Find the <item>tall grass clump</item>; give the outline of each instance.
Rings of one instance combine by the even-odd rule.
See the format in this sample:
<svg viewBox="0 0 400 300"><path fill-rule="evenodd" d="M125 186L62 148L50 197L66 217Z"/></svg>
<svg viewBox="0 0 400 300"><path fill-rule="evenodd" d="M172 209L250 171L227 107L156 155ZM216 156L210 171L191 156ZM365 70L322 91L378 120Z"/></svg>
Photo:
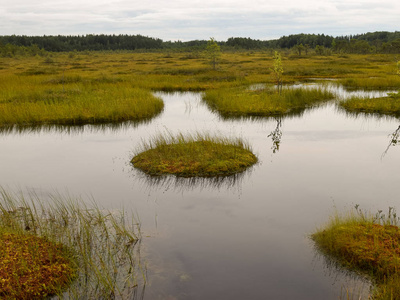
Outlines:
<svg viewBox="0 0 400 300"><path fill-rule="evenodd" d="M228 89L210 90L205 92L203 99L210 108L223 116L260 116L283 115L297 110L301 110L306 108L326 101L335 97L331 92L324 88L284 88L280 93L276 93L274 89L254 90L246 88L236 88L234 89Z"/></svg>
<svg viewBox="0 0 400 300"><path fill-rule="evenodd" d="M354 96L346 100L339 101L339 105L346 110L350 112L359 113L363 113L380 114L387 115L400 116L400 93L398 92L396 93L390 93L387 97L375 98L362 97L358 96Z"/></svg>
<svg viewBox="0 0 400 300"><path fill-rule="evenodd" d="M321 253L334 265L340 268L344 268L369 279L375 287L372 292L373 296L372 299L400 299L400 235L399 220L394 209L389 207L389 214L385 215L380 211L374 215L361 211L356 205L356 210L344 216L336 214L331 218L330 222L311 235L311 239L315 242L316 250Z"/></svg>
<svg viewBox="0 0 400 300"><path fill-rule="evenodd" d="M132 299L136 294L140 283L144 284L145 278L139 258L140 225L130 216L123 211L105 211L95 205L88 207L79 199L74 199L69 196L63 196L57 193L46 196L46 202L36 193L11 192L0 187L0 236L2 244L0 256L0 296L12 299L42 299L48 295L56 295L61 298L74 299ZM18 257L18 261L12 260Z"/></svg>
<svg viewBox="0 0 400 300"><path fill-rule="evenodd" d="M134 167L139 169L149 175L155 176L172 174L181 177L209 177L230 176L242 172L249 167L255 164L258 159L251 151L250 146L241 138L232 138L212 136L208 134L204 134L198 133L193 135L180 133L175 136L169 133L163 135L160 134L145 142L137 149L135 154L131 161Z"/></svg>

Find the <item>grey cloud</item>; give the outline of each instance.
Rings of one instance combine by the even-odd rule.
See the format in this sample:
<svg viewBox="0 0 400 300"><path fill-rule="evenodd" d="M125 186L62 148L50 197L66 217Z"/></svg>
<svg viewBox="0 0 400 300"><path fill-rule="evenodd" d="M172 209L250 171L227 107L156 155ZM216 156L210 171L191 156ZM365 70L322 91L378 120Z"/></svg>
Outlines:
<svg viewBox="0 0 400 300"><path fill-rule="evenodd" d="M392 31L397 30L399 3L395 0L372 1L312 0L297 1L293 0L270 1L252 0L231 0L197 1L172 0L167 2L156 0L147 3L138 0L84 1L54 1L45 2L37 0L5 0L6 4L0 11L0 35L17 34L39 35L48 34L76 34L99 33L113 34L126 33L141 34L160 38L164 40L183 40L206 39L212 36L223 41L232 36L243 36L260 39L268 39L296 33L323 33L333 35L352 34L370 31L387 30Z"/></svg>

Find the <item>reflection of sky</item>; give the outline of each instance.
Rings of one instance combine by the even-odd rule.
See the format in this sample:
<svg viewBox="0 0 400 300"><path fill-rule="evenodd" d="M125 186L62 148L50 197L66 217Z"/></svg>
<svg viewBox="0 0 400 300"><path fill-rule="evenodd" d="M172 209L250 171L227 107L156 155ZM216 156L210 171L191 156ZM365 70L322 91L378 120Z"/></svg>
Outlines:
<svg viewBox="0 0 400 300"><path fill-rule="evenodd" d="M0 35L55 35L62 34L66 35L99 34L139 34L169 40L186 40L207 39L212 36L219 40L225 40L231 37L250 37L256 39L272 39L291 34L304 33L326 34L336 36L377 31L396 31L398 22L399 2L395 0L375 1L377 0L357 1L327 0L323 1L309 0L298 1L292 0L279 1L241 0L230 1L222 0L189 1L177 0L167 1L155 0L151 1L125 0L97 1L91 0L84 1L70 0L45 1L33 0L3 0L0 10Z"/></svg>
<svg viewBox="0 0 400 300"><path fill-rule="evenodd" d="M272 154L269 133L277 127L274 119L259 120L225 121L208 111L198 95L190 93L165 95L160 93L165 102L165 111L148 124L110 129L87 126L74 133L48 130L1 135L0 168L0 185L12 187L32 187L39 191L67 190L71 194L94 199L99 205L108 208L122 208L136 212L140 218L144 235L144 253L148 253L149 279L151 285L145 289L148 299L156 299L159 294L166 296L188 295L187 299L338 299L342 284L346 284L348 278L336 278L327 276L323 262L316 259L307 235L327 221L334 210L345 211L358 203L362 209L373 211L386 210L390 205L397 208L400 154L394 146L382 160L381 156L389 141L389 136L398 126L398 120L388 118L354 117L337 110L333 102L307 111L301 116L282 119L282 140L279 152ZM261 162L233 185L202 185L179 189L167 184L149 185L136 174L129 163L135 148L143 141L167 130L171 133L205 131L246 138Z"/></svg>

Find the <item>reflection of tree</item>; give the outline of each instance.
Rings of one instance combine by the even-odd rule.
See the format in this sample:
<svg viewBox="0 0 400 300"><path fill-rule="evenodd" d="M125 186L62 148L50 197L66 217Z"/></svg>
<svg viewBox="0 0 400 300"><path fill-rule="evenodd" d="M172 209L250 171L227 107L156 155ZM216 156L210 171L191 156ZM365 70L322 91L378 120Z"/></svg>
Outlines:
<svg viewBox="0 0 400 300"><path fill-rule="evenodd" d="M386 155L391 146L395 146L400 143L400 124L397 129L391 134L389 135L390 139L390 141L386 149L382 155L382 157Z"/></svg>
<svg viewBox="0 0 400 300"><path fill-rule="evenodd" d="M282 118L280 117L276 117L275 120L277 121L276 128L267 136L270 137L271 137L272 142L272 146L271 148L274 154L275 153L279 151L279 150L282 134L281 128L282 122Z"/></svg>

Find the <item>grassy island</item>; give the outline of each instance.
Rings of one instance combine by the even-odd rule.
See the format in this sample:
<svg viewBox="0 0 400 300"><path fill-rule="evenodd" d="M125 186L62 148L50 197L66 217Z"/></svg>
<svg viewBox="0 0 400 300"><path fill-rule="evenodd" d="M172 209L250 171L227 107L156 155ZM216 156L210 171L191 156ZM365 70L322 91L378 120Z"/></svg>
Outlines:
<svg viewBox="0 0 400 300"><path fill-rule="evenodd" d="M163 101L153 96L150 91L131 87L127 82L108 83L100 80L85 80L80 77L64 78L60 77L47 82L36 83L32 78L27 78L24 84L17 84L21 79L0 84L3 85L0 95L0 125L23 125L56 124L71 125L91 123L106 123L126 121L130 120L137 121L150 118L160 113L163 108Z"/></svg>
<svg viewBox="0 0 400 300"><path fill-rule="evenodd" d="M281 93L277 93L274 88L256 90L245 88L231 89L207 90L203 98L210 108L223 116L231 116L235 117L246 116L262 116L281 115L306 108L328 100L334 97L332 93L325 89L319 88L312 89L308 88L289 88L283 89Z"/></svg>
<svg viewBox="0 0 400 300"><path fill-rule="evenodd" d="M394 211L391 207L387 216L381 214L380 210L378 214L369 216L356 207L358 213L353 213L346 216L341 216L337 215L323 228L311 235L312 239L315 243L317 250L338 266L354 272L370 279L375 286L372 299L400 299L400 229L397 225L398 219Z"/></svg>
<svg viewBox="0 0 400 300"><path fill-rule="evenodd" d="M214 137L206 135L198 134L195 136L180 134L176 136L168 135L167 137L160 135L153 138L149 143L143 143L141 148L131 161L134 167L139 169L149 175L155 176L172 174L181 177L212 177L233 175L242 172L257 162L257 157L252 153L249 145L239 138L234 139Z"/></svg>
<svg viewBox="0 0 400 300"><path fill-rule="evenodd" d="M400 92L388 94L388 97L374 98L357 97L353 97L347 100L342 101L338 104L342 107L347 111L355 113L370 113L388 115L400 116Z"/></svg>

